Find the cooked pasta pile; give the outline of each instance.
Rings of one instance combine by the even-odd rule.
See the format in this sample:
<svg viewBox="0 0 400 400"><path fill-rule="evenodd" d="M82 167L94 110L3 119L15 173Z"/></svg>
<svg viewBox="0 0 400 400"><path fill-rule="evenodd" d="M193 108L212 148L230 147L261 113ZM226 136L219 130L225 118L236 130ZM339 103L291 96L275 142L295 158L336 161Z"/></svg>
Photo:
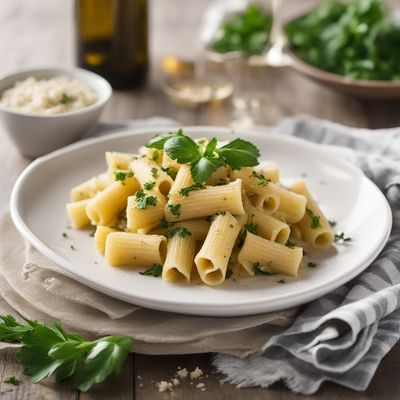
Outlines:
<svg viewBox="0 0 400 400"><path fill-rule="evenodd" d="M71 192L71 202L67 204L67 210L72 226L78 230L96 224L94 239L97 250L104 255L108 264L114 267L136 266L149 268L143 274L158 276L169 282L191 281L197 274L206 285L220 285L231 275L231 264L240 265L248 275L281 273L287 275L296 276L303 259L303 249L291 243L289 237L299 238L318 250L332 245L335 235L329 223L309 192L304 181L300 180L289 188L282 187L279 180L279 169L272 162L258 162L258 150L248 142L237 139L225 145L214 140L198 139L194 141L180 132L163 136L141 148L138 154L106 152L107 172L92 178L73 188ZM178 148L189 143L191 150L187 147ZM247 156L241 145L246 146Z"/></svg>

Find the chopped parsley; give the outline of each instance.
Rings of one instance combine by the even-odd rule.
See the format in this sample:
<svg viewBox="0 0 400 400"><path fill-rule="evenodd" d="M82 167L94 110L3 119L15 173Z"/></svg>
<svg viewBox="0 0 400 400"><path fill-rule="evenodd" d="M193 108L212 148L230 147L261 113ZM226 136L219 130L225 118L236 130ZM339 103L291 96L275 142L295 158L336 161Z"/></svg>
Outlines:
<svg viewBox="0 0 400 400"><path fill-rule="evenodd" d="M139 272L139 274L148 276L159 277L162 275L163 267L162 265L154 263L151 267L146 270L142 272Z"/></svg>
<svg viewBox="0 0 400 400"><path fill-rule="evenodd" d="M156 183L155 181L150 181L152 182L148 182L144 184L144 189L149 190L153 189Z"/></svg>
<svg viewBox="0 0 400 400"><path fill-rule="evenodd" d="M258 179L259 179L259 181L257 185L261 187L265 187L270 181L271 183L271 179L266 178L263 174L259 174L255 171L254 170L250 176L250 177L254 177Z"/></svg>
<svg viewBox="0 0 400 400"><path fill-rule="evenodd" d="M184 227L180 227L176 226L178 227L173 227L168 230L165 236L170 239L176 235L177 235L182 238L187 237L192 235L192 233L185 228Z"/></svg>
<svg viewBox="0 0 400 400"><path fill-rule="evenodd" d="M151 169L151 173L152 177L156 179L158 176L158 169L156 167L152 167Z"/></svg>
<svg viewBox="0 0 400 400"><path fill-rule="evenodd" d="M253 271L255 275L276 275L277 273L275 272L267 271L263 269L264 267L260 264L262 263L257 262L255 263L254 263L252 267L252 271Z"/></svg>
<svg viewBox="0 0 400 400"><path fill-rule="evenodd" d="M115 180L121 182L124 186L125 184L125 179L128 178L133 177L133 175L134 175L132 171L125 171L127 172L121 171L116 171L114 172L115 178Z"/></svg>
<svg viewBox="0 0 400 400"><path fill-rule="evenodd" d="M96 228L94 228L94 229L90 231L89 235L90 237L94 237L96 232Z"/></svg>
<svg viewBox="0 0 400 400"><path fill-rule="evenodd" d="M287 282L283 279L279 279L281 280L277 281L277 283L285 284Z"/></svg>
<svg viewBox="0 0 400 400"><path fill-rule="evenodd" d="M62 235L64 238L68 238L68 236L66 232L63 232Z"/></svg>
<svg viewBox="0 0 400 400"><path fill-rule="evenodd" d="M154 196L149 196L142 190L139 191L135 193L135 199L137 203L135 207L137 209L145 209L148 205L152 206L156 206L157 202L157 198Z"/></svg>
<svg viewBox="0 0 400 400"><path fill-rule="evenodd" d="M3 383L18 386L20 382L15 376L13 376L9 377L6 381L5 379Z"/></svg>
<svg viewBox="0 0 400 400"><path fill-rule="evenodd" d="M171 213L171 214L175 216L175 218L179 218L180 216L180 211L181 204L168 204L168 207Z"/></svg>
<svg viewBox="0 0 400 400"><path fill-rule="evenodd" d="M332 228L336 226L338 224L336 223L338 222L334 221L329 220L328 222L329 224Z"/></svg>
<svg viewBox="0 0 400 400"><path fill-rule="evenodd" d="M74 251L76 250L75 246L74 245L70 245L70 249Z"/></svg>
<svg viewBox="0 0 400 400"><path fill-rule="evenodd" d="M285 246L291 248L289 249L294 249L295 247L295 243L294 243L289 240L288 240L285 245Z"/></svg>
<svg viewBox="0 0 400 400"><path fill-rule="evenodd" d="M165 217L163 217L160 221L160 227L163 228L168 228L169 226L169 224Z"/></svg>
<svg viewBox="0 0 400 400"><path fill-rule="evenodd" d="M317 267L317 264L312 262L308 262L307 265L308 267L313 268Z"/></svg>
<svg viewBox="0 0 400 400"><path fill-rule="evenodd" d="M185 187L179 190L179 194L184 197L187 197L191 191L201 190L204 189L205 186L203 184L199 183L196 183L188 187Z"/></svg>
<svg viewBox="0 0 400 400"><path fill-rule="evenodd" d="M226 272L225 276L225 280L229 279L232 275L233 273L234 272L230 269L227 269Z"/></svg>
<svg viewBox="0 0 400 400"><path fill-rule="evenodd" d="M345 237L345 236L344 232L339 233L341 234L335 234L335 242L348 242L352 240L351 237Z"/></svg>
<svg viewBox="0 0 400 400"><path fill-rule="evenodd" d="M158 160L159 154L160 153L156 150L155 150L152 155L152 160L154 161Z"/></svg>
<svg viewBox="0 0 400 400"><path fill-rule="evenodd" d="M311 209L307 208L306 207L306 212L309 217L310 217L311 221L311 226L310 224L311 229L315 229L319 227L320 225L320 216L316 216Z"/></svg>
<svg viewBox="0 0 400 400"><path fill-rule="evenodd" d="M67 104L73 101L73 97L66 95L68 94L63 93L61 97L60 102L62 104Z"/></svg>
<svg viewBox="0 0 400 400"><path fill-rule="evenodd" d="M161 167L161 170L166 173L173 179L175 179L177 174L177 171L174 169L170 167Z"/></svg>

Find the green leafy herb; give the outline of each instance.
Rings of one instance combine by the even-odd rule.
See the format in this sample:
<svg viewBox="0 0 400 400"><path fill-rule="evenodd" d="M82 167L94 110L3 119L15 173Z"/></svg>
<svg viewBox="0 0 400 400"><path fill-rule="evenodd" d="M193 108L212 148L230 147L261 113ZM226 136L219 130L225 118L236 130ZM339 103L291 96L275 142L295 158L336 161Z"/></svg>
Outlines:
<svg viewBox="0 0 400 400"><path fill-rule="evenodd" d="M339 233L341 234L335 234L335 242L348 242L352 240L350 237L345 237L345 236L344 232Z"/></svg>
<svg viewBox="0 0 400 400"><path fill-rule="evenodd" d="M74 251L76 250L75 246L74 245L70 245L70 249Z"/></svg>
<svg viewBox="0 0 400 400"><path fill-rule="evenodd" d="M162 275L163 266L159 264L153 264L151 267L146 270L142 272L139 272L139 274L148 276L159 277Z"/></svg>
<svg viewBox="0 0 400 400"><path fill-rule="evenodd" d="M226 271L225 280L229 279L232 275L233 273L234 272L230 269L227 269Z"/></svg>
<svg viewBox="0 0 400 400"><path fill-rule="evenodd" d="M12 376L7 379L3 381L5 382L2 383L8 384L15 385L13 386L18 386L20 382L15 376Z"/></svg>
<svg viewBox="0 0 400 400"><path fill-rule="evenodd" d="M192 177L196 183L204 183L216 169L225 164L235 169L247 166L253 166L258 164L259 150L251 143L241 139L236 139L220 147L217 146L217 140L213 137L203 151L196 142L187 136L181 134L166 137L162 142L164 150L169 157L181 164L190 164Z"/></svg>
<svg viewBox="0 0 400 400"><path fill-rule="evenodd" d="M317 264L312 262L308 262L307 265L308 267L313 268L317 267Z"/></svg>
<svg viewBox="0 0 400 400"><path fill-rule="evenodd" d="M62 104L67 104L73 101L73 97L66 95L68 94L63 93L61 97L60 102Z"/></svg>
<svg viewBox="0 0 400 400"><path fill-rule="evenodd" d="M135 207L137 209L145 209L148 205L152 206L156 206L157 202L157 198L154 196L150 196L146 194L143 190L141 190L135 193L135 199L137 203Z"/></svg>
<svg viewBox="0 0 400 400"><path fill-rule="evenodd" d="M154 161L158 160L159 154L160 153L156 150L155 150L152 155L152 160Z"/></svg>
<svg viewBox="0 0 400 400"><path fill-rule="evenodd" d="M181 204L168 204L168 207L171 213L171 214L175 216L175 218L179 218L180 214L180 210Z"/></svg>
<svg viewBox="0 0 400 400"><path fill-rule="evenodd" d="M202 184L200 183L196 183L188 187L185 187L179 190L179 194L184 197L187 197L191 191L194 191L203 189L206 187Z"/></svg>
<svg viewBox="0 0 400 400"><path fill-rule="evenodd" d="M155 181L150 181L152 182L146 182L144 185L144 189L149 190L153 189L156 183Z"/></svg>
<svg viewBox="0 0 400 400"><path fill-rule="evenodd" d="M400 67L398 61L400 57L400 23L392 18L388 9L381 0L354 0L350 1L332 0L323 2L306 15L296 19L286 26L286 33L292 50L299 58L312 65L327 71L357 79L378 80L400 80Z"/></svg>
<svg viewBox="0 0 400 400"><path fill-rule="evenodd" d="M67 381L75 388L85 392L94 384L102 382L110 375L120 372L123 364L132 347L132 342L129 338L122 336L110 336L87 342L82 336L66 332L62 326L60 321L56 320L53 325L41 324L36 321L29 320L24 324L17 322L11 315L0 317L2 321L0 325L0 340L10 342L18 342L23 345L16 356L24 368L24 373L32 377L32 382L37 383L54 374L57 381Z"/></svg>
<svg viewBox="0 0 400 400"><path fill-rule="evenodd" d="M160 150L164 148L164 145L167 140L176 136L182 136L183 134L182 129L180 129L176 132L171 132L169 133L156 136L152 139L146 144L146 147L151 148L155 148Z"/></svg>
<svg viewBox="0 0 400 400"><path fill-rule="evenodd" d="M94 237L96 232L96 228L95 228L91 230L89 234L90 237Z"/></svg>
<svg viewBox="0 0 400 400"><path fill-rule="evenodd" d="M332 228L336 226L337 224L337 222L329 220L328 222L329 224Z"/></svg>
<svg viewBox="0 0 400 400"><path fill-rule="evenodd" d="M163 217L160 221L160 227L164 228L168 228L169 226L169 224L165 217Z"/></svg>
<svg viewBox="0 0 400 400"><path fill-rule="evenodd" d="M116 171L114 172L115 178L115 180L121 182L124 186L125 184L125 179L128 178L133 177L133 175L134 175L132 171Z"/></svg>
<svg viewBox="0 0 400 400"><path fill-rule="evenodd" d="M173 227L168 230L165 236L168 238L171 238L176 235L183 238L192 235L192 233L185 228L176 226L177 227Z"/></svg>
<svg viewBox="0 0 400 400"><path fill-rule="evenodd" d="M242 51L249 54L261 54L267 44L272 22L271 16L258 5L254 4L249 4L243 13L236 14L224 21L216 36L216 40L212 43L211 48L220 53L225 53L235 51Z"/></svg>
<svg viewBox="0 0 400 400"><path fill-rule="evenodd" d="M63 232L62 235L64 238L68 238L68 236L66 232Z"/></svg>
<svg viewBox="0 0 400 400"><path fill-rule="evenodd" d="M306 207L306 212L308 216L309 216L311 220L311 224L310 225L311 229L315 229L319 227L320 225L320 216L316 216L311 209L307 208Z"/></svg>
<svg viewBox="0 0 400 400"><path fill-rule="evenodd" d="M161 167L161 170L166 173L173 179L175 179L177 174L177 171L174 169L170 167Z"/></svg>
<svg viewBox="0 0 400 400"><path fill-rule="evenodd" d="M255 275L274 275L278 274L276 272L272 272L267 270L264 270L264 267L260 264L262 263L257 262L255 263L254 263L252 267L252 271L253 271Z"/></svg>
<svg viewBox="0 0 400 400"><path fill-rule="evenodd" d="M158 169L156 167L152 167L151 170L152 177L156 179L158 176Z"/></svg>
<svg viewBox="0 0 400 400"><path fill-rule="evenodd" d="M259 174L255 171L254 170L250 176L250 177L254 177L258 179L259 179L259 181L257 185L261 187L265 187L270 181L271 183L271 179L267 178L262 174Z"/></svg>

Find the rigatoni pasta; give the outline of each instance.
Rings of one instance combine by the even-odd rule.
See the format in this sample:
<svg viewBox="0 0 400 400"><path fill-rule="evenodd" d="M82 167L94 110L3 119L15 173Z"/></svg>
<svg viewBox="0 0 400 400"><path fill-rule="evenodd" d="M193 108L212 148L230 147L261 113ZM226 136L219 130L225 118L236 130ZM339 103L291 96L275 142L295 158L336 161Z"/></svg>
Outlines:
<svg viewBox="0 0 400 400"><path fill-rule="evenodd" d="M245 270L247 276L280 274L296 276L303 263L303 248L297 243L302 240L318 249L330 246L334 238L333 230L302 180L287 188L281 184L279 167L268 161L257 164L257 150L251 143L238 139L220 143L215 139L202 138L194 141L179 131L154 138L147 145L140 148L138 154L115 152L106 152L107 172L92 178L71 189L71 200L66 207L73 228L82 229L91 225L96 226L94 237L95 246L99 253L104 255L108 266L146 268L141 274L162 278L169 283L186 283L196 279L214 287L221 284L235 271ZM243 145L246 151L235 153ZM184 146L184 151L179 152L180 145Z"/></svg>

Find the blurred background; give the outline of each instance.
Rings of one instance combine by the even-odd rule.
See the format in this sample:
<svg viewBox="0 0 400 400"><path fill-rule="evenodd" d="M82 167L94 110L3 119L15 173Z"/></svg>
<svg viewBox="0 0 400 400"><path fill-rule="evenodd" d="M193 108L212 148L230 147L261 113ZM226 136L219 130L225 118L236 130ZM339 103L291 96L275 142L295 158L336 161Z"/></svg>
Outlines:
<svg viewBox="0 0 400 400"><path fill-rule="evenodd" d="M286 116L305 113L353 126L366 126L373 127L386 126L398 125L397 111L399 103L395 100L360 99L331 89L314 81L299 73L299 69L286 66L272 67L250 67L237 61L221 68L221 63L212 61L210 66L198 59L204 56L204 22L206 13L210 16L205 28L215 32L216 22L210 20L217 19L216 3L225 3L226 14L232 13L232 1L198 0L147 0L148 16L149 75L146 83L138 88L114 91L114 96L105 111L103 119L115 121L130 118L141 118L158 115L174 118L183 124L208 124L227 125L236 120L244 124L271 125ZM77 61L76 33L80 30L76 12L82 2L70 0L59 1L49 0L2 0L0 11L0 74L4 75L21 68L44 66L75 66ZM169 81L168 74L190 70L192 68L200 69L200 77L212 80L211 84L222 85L221 99L229 96L234 88L237 97L241 90L247 90L255 100L251 106L239 102L235 104L235 95L226 101L199 101L200 105L180 103L170 91L176 89L174 81ZM286 21L303 14L316 4L323 3L310 0L285 0L282 6L282 18ZM269 13L272 7L272 1L258 1ZM240 116L240 107L250 107L252 111L246 110ZM195 63L191 64L176 64L176 60ZM372 106L375 111L372 117L368 111ZM389 5L396 6L398 1L390 1ZM245 121L248 116L252 121Z"/></svg>

